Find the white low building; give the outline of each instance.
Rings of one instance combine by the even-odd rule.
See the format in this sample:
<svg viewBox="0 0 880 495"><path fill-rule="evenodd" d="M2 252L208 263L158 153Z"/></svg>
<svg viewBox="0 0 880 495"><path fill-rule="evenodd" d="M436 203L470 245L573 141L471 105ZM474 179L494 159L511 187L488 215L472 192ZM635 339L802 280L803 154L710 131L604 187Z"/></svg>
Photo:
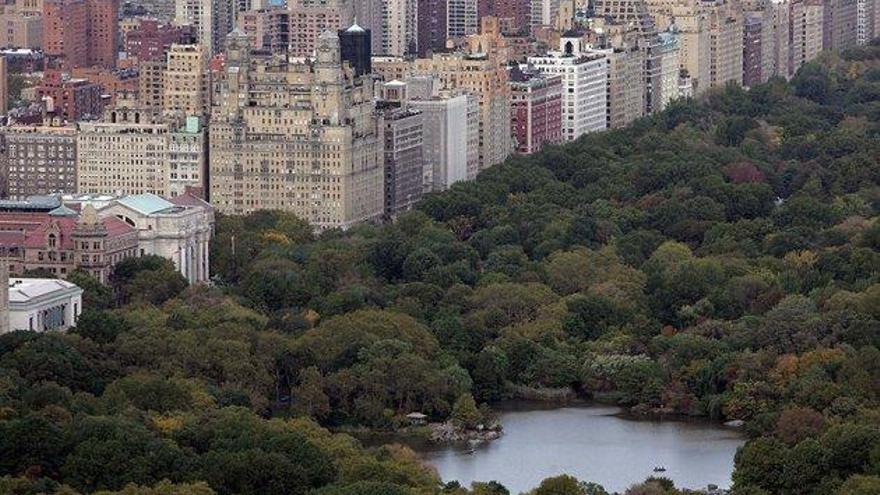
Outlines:
<svg viewBox="0 0 880 495"><path fill-rule="evenodd" d="M8 305L8 330L57 331L65 330L74 326L82 310L82 296L83 290L75 284L63 280L53 279L39 279L13 278L8 280L8 297L6 301Z"/></svg>

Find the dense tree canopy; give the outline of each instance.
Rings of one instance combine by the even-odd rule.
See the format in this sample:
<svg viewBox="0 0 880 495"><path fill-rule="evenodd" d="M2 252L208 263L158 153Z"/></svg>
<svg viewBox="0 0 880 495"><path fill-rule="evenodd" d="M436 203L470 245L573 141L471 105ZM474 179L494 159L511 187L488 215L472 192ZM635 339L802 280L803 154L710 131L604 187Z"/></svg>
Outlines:
<svg viewBox="0 0 880 495"><path fill-rule="evenodd" d="M366 449L351 437L324 430L363 427L393 430L405 425L410 411L470 428L485 417L486 404L528 392L568 390L644 413L676 414L745 421L749 440L736 456L735 494L877 494L880 471L880 234L880 48L872 46L806 65L789 84L778 79L746 91L736 86L714 91L700 101L684 100L625 129L591 135L530 157L516 156L445 192L430 195L393 223L314 234L304 222L281 212L263 211L244 217L220 216L211 256L216 286L188 288L167 261L151 257L120 263L108 288L77 274L73 277L86 289L87 310L68 334L11 333L0 336L0 493L97 493L109 495L313 494L508 494L499 484L444 485L405 448L394 446ZM567 477L546 479L534 494L603 495L603 488ZM655 479L629 488L629 495L679 495L667 480Z"/></svg>

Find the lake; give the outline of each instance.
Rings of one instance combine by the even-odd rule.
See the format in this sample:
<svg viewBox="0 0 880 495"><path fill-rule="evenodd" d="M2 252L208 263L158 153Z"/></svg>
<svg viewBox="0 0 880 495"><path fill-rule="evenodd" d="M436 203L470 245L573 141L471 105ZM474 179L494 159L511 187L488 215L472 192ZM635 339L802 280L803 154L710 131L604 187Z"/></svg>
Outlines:
<svg viewBox="0 0 880 495"><path fill-rule="evenodd" d="M737 431L710 422L632 420L620 415L620 408L601 406L577 406L546 409L525 402L504 407L500 415L505 434L500 439L480 445L470 454L467 445L416 447L425 461L437 469L444 482L457 480L467 487L474 481L499 481L514 494L532 489L544 478L565 473L584 481L597 482L610 491L620 491L653 475L654 466L663 466L667 471L657 474L674 480L677 487L704 488L711 483L724 487L730 486L735 452L744 442L743 436Z"/></svg>

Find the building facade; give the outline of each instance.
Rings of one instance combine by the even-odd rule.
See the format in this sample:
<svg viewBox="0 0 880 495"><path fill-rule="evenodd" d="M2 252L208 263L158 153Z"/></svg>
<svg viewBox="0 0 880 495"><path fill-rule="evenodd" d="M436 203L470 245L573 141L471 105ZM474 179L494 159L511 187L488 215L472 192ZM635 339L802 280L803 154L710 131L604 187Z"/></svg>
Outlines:
<svg viewBox="0 0 880 495"><path fill-rule="evenodd" d="M7 126L0 133L0 174L3 180L2 194L4 198L23 200L30 196L46 195L60 192L65 193L76 193L76 127L26 126Z"/></svg>
<svg viewBox="0 0 880 495"><path fill-rule="evenodd" d="M58 63L60 67L68 69L76 67L89 67L95 65L107 68L115 67L117 55L119 0L43 0L43 49L46 56Z"/></svg>
<svg viewBox="0 0 880 495"><path fill-rule="evenodd" d="M138 109L113 109L99 122L81 123L77 140L77 189L78 193L97 194L110 192L125 194L152 194L169 197L181 194L189 188L204 190L206 186L205 136L196 119L183 120L168 116L162 117L154 113Z"/></svg>
<svg viewBox="0 0 880 495"><path fill-rule="evenodd" d="M6 303L8 314L6 318L7 325L6 330L11 331L21 330L42 332L51 331L63 331L75 325L78 318L82 311L82 298L83 290L73 283L62 280L31 278L7 278L4 290L7 298Z"/></svg>
<svg viewBox="0 0 880 495"><path fill-rule="evenodd" d="M36 13L21 12L13 5L0 6L0 25L2 29L0 33L0 42L4 48L41 49L43 44L43 21L42 12Z"/></svg>
<svg viewBox="0 0 880 495"><path fill-rule="evenodd" d="M115 264L126 258L137 256L138 250L137 230L117 218L98 218L95 208L84 205L79 212L63 205L59 198L54 198L57 207L49 211L14 211L28 208L28 202L19 202L20 208L5 208L0 214L0 256L8 261L10 273L20 274L27 270L45 270L63 279L75 270L83 270L102 282L107 282Z"/></svg>
<svg viewBox="0 0 880 495"><path fill-rule="evenodd" d="M410 105L422 111L424 115L423 131L423 145L426 165L423 176L423 186L426 192L445 190L456 182L474 179L479 171L479 103L477 97L471 94L461 92L441 91L438 95L423 99L410 100Z"/></svg>
<svg viewBox="0 0 880 495"><path fill-rule="evenodd" d="M69 74L54 70L49 70L44 73L41 85L37 89L37 95L43 102L47 114L56 117L64 122L73 123L81 120L99 118L103 111L104 104L102 87L83 78L71 78Z"/></svg>
<svg viewBox="0 0 880 495"><path fill-rule="evenodd" d="M553 74L562 76L563 92L562 124L563 140L572 141L587 133L601 131L607 129L607 90L608 64L605 56L600 53L581 51L581 39L571 38L562 38L561 43L562 50L542 57L529 57L528 63L545 74Z"/></svg>
<svg viewBox="0 0 880 495"><path fill-rule="evenodd" d="M337 31L325 31L318 39L317 57L314 63L298 63L279 56L251 54L249 40L243 33L230 34L226 65L217 85L218 100L214 103L210 128L211 183L210 198L216 208L223 213L245 214L260 209L281 209L293 212L317 228L347 228L357 223L378 219L384 213L383 129L375 113L372 80L369 76L356 77L348 64L342 64Z"/></svg>
<svg viewBox="0 0 880 495"><path fill-rule="evenodd" d="M511 75L511 132L514 137L517 153L528 154L539 152L545 145L558 144L562 142L562 75L547 75L525 72L513 68Z"/></svg>
<svg viewBox="0 0 880 495"><path fill-rule="evenodd" d="M384 106L381 110L384 126L384 132L385 216L392 218L402 212L410 209L423 197L423 178L425 163L423 140L423 131L424 116L420 110L403 107L398 103L384 102Z"/></svg>
<svg viewBox="0 0 880 495"><path fill-rule="evenodd" d="M210 241L214 226L214 210L208 203L189 194L167 199L151 194L141 194L121 197L97 211L102 219L112 219L123 222L137 231L138 256L155 255L171 260L180 273L192 284L208 282L210 278Z"/></svg>
<svg viewBox="0 0 880 495"><path fill-rule="evenodd" d="M173 44L167 54L167 59L163 72L163 111L168 112L178 112L187 116L203 116L208 114L210 103L210 74L207 67L207 53L198 45L183 45Z"/></svg>

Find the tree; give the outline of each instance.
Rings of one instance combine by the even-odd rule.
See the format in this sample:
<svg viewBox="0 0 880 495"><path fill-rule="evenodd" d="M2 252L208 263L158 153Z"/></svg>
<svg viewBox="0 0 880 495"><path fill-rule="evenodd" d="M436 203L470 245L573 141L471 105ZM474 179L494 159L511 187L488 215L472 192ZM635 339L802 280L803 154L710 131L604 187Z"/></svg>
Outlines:
<svg viewBox="0 0 880 495"><path fill-rule="evenodd" d="M455 402L453 406L451 417L454 423L461 427L471 429L476 427L481 422L481 416L475 400L471 394L462 394Z"/></svg>
<svg viewBox="0 0 880 495"><path fill-rule="evenodd" d="M151 487L145 487L132 484L126 486L122 489L117 491L102 491L96 492L92 495L215 495L216 492L209 487L207 483L202 482L174 484L169 481L165 480Z"/></svg>
<svg viewBox="0 0 880 495"><path fill-rule="evenodd" d="M293 395L298 409L304 414L317 419L321 419L330 412L330 406L329 399L323 389L323 377L317 367L311 366L302 370L299 375L300 383L293 391Z"/></svg>
<svg viewBox="0 0 880 495"><path fill-rule="evenodd" d="M821 431L824 425L824 418L821 413L809 408L799 407L795 407L786 409L781 413L777 422L776 431L777 436L783 441L790 445L797 443L804 439L817 436Z"/></svg>
<svg viewBox="0 0 880 495"><path fill-rule="evenodd" d="M764 438L759 438L748 442L737 451L735 458L735 469L733 475L734 489L747 488L753 486L762 488L772 493L779 493L783 488L785 461L788 455L788 450L786 446L777 440Z"/></svg>
<svg viewBox="0 0 880 495"><path fill-rule="evenodd" d="M587 489L586 485L570 475L562 475L544 479L537 488L532 491L530 495L587 495Z"/></svg>
<svg viewBox="0 0 880 495"><path fill-rule="evenodd" d="M841 487L837 490L836 495L872 495L880 493L880 476L853 475L845 481Z"/></svg>

